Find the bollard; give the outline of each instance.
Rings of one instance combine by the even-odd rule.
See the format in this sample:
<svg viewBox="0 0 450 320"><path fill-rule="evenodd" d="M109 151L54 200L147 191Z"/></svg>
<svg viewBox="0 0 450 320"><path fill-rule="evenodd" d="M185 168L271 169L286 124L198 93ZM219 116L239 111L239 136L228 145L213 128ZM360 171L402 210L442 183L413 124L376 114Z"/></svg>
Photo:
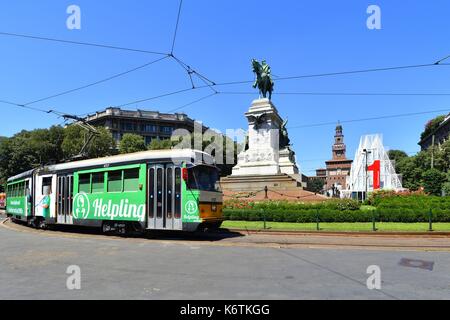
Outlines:
<svg viewBox="0 0 450 320"><path fill-rule="evenodd" d="M263 229L266 230L266 214L264 210L262 208L261 210L263 217Z"/></svg>
<svg viewBox="0 0 450 320"><path fill-rule="evenodd" d="M432 222L433 224L432 217L432 210L430 207L429 214L429 230L427 231L431 232L433 231Z"/></svg>
<svg viewBox="0 0 450 320"><path fill-rule="evenodd" d="M373 210L372 219L372 229L374 232L377 231L376 224L376 220L375 218L376 212L377 211Z"/></svg>
<svg viewBox="0 0 450 320"><path fill-rule="evenodd" d="M319 215L319 211L317 208L316 215L316 230L319 231L320 231L320 222Z"/></svg>

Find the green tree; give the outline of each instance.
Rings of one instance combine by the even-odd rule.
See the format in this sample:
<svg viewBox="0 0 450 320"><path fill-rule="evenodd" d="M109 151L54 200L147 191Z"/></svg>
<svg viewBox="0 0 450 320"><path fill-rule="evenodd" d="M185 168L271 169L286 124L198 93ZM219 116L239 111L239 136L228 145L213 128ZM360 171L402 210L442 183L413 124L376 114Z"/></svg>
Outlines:
<svg viewBox="0 0 450 320"><path fill-rule="evenodd" d="M95 158L107 156L117 153L115 149L115 142L110 132L105 127L97 127L98 135L95 136L89 144L85 151L87 158ZM88 137L88 132L84 129L76 125L69 125L64 130L64 138L61 146L65 159L69 159L79 154Z"/></svg>
<svg viewBox="0 0 450 320"><path fill-rule="evenodd" d="M450 169L447 173L446 177L446 181L443 186L443 190L446 196L450 196Z"/></svg>
<svg viewBox="0 0 450 320"><path fill-rule="evenodd" d="M153 139L149 145L148 148L148 150L156 150L171 149L173 145L171 140L167 139L163 140L157 139Z"/></svg>
<svg viewBox="0 0 450 320"><path fill-rule="evenodd" d="M421 139L425 138L436 130L444 120L446 116L447 115L440 115L429 121L427 123L425 126L425 128L421 135Z"/></svg>
<svg viewBox="0 0 450 320"><path fill-rule="evenodd" d="M407 157L399 160L396 164L396 173L402 175L402 183L403 187L414 191L418 190L421 186L422 180L422 169L417 167L416 162L416 157Z"/></svg>
<svg viewBox="0 0 450 320"><path fill-rule="evenodd" d="M408 158L408 156L406 153L406 152L399 150L391 150L387 152L390 160L394 161L394 164L396 172L399 173L399 169L400 169L398 165L400 161L406 158Z"/></svg>
<svg viewBox="0 0 450 320"><path fill-rule="evenodd" d="M423 183L425 192L429 193L433 195L441 195L444 184L446 181L446 175L442 172L437 169L433 168L434 169L429 169L423 173Z"/></svg>
<svg viewBox="0 0 450 320"><path fill-rule="evenodd" d="M147 150L144 139L142 136L134 134L126 133L128 134L124 134L119 144L119 152L122 154L138 152Z"/></svg>
<svg viewBox="0 0 450 320"><path fill-rule="evenodd" d="M309 181L308 181L306 190L311 192L318 193L322 192L325 182L323 179L315 178L314 178Z"/></svg>
<svg viewBox="0 0 450 320"><path fill-rule="evenodd" d="M49 129L38 129L31 131L21 131L10 138L4 139L0 142L0 180L4 182L9 177L42 165L50 164L60 162L62 159L61 141L63 140L63 128L59 126L54 126Z"/></svg>

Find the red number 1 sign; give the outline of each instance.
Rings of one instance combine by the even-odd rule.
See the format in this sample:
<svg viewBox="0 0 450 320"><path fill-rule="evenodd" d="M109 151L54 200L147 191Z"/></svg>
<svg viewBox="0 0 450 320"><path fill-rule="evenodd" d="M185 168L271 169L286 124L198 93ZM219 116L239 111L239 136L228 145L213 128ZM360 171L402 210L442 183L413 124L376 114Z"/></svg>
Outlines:
<svg viewBox="0 0 450 320"><path fill-rule="evenodd" d="M380 189L380 160L376 160L372 165L368 167L368 171L372 171L373 173L373 189L376 190Z"/></svg>

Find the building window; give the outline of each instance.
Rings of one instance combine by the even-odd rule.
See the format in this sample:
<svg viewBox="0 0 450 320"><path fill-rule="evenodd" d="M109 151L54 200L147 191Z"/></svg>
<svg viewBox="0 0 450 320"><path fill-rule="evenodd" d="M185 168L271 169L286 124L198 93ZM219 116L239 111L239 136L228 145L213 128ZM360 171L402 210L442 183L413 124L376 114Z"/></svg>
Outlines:
<svg viewBox="0 0 450 320"><path fill-rule="evenodd" d="M166 126L162 126L161 128L161 132L167 134L171 134L173 132L174 128L172 127Z"/></svg>
<svg viewBox="0 0 450 320"><path fill-rule="evenodd" d="M125 122L123 123L122 124L122 129L128 131L134 131L134 124L131 122Z"/></svg>
<svg viewBox="0 0 450 320"><path fill-rule="evenodd" d="M113 132L112 135L114 140L116 141L120 141L122 136L119 132Z"/></svg>
<svg viewBox="0 0 450 320"><path fill-rule="evenodd" d="M157 126L155 125L145 124L143 125L142 126L142 131L145 132L157 132Z"/></svg>
<svg viewBox="0 0 450 320"><path fill-rule="evenodd" d="M146 146L147 145L151 143L154 138L155 140L155 137L147 136L144 137L145 141Z"/></svg>

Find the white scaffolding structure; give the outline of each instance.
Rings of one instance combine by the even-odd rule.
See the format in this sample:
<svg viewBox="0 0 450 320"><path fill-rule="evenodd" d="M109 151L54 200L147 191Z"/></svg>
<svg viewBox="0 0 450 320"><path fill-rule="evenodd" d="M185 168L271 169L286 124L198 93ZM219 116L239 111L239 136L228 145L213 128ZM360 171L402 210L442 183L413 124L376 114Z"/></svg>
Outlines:
<svg viewBox="0 0 450 320"><path fill-rule="evenodd" d="M369 171L367 171L367 167L375 163L376 159L380 161L380 184L379 189L384 190L391 190L398 191L403 190L400 176L396 174L394 164L390 159L383 145L383 139L381 134L375 134L371 135L366 135L361 137L359 147L355 155L351 170L350 175L347 179L347 183L346 189L341 192L342 197L353 198L361 200L366 199L366 191L369 193L374 191L374 175Z"/></svg>

